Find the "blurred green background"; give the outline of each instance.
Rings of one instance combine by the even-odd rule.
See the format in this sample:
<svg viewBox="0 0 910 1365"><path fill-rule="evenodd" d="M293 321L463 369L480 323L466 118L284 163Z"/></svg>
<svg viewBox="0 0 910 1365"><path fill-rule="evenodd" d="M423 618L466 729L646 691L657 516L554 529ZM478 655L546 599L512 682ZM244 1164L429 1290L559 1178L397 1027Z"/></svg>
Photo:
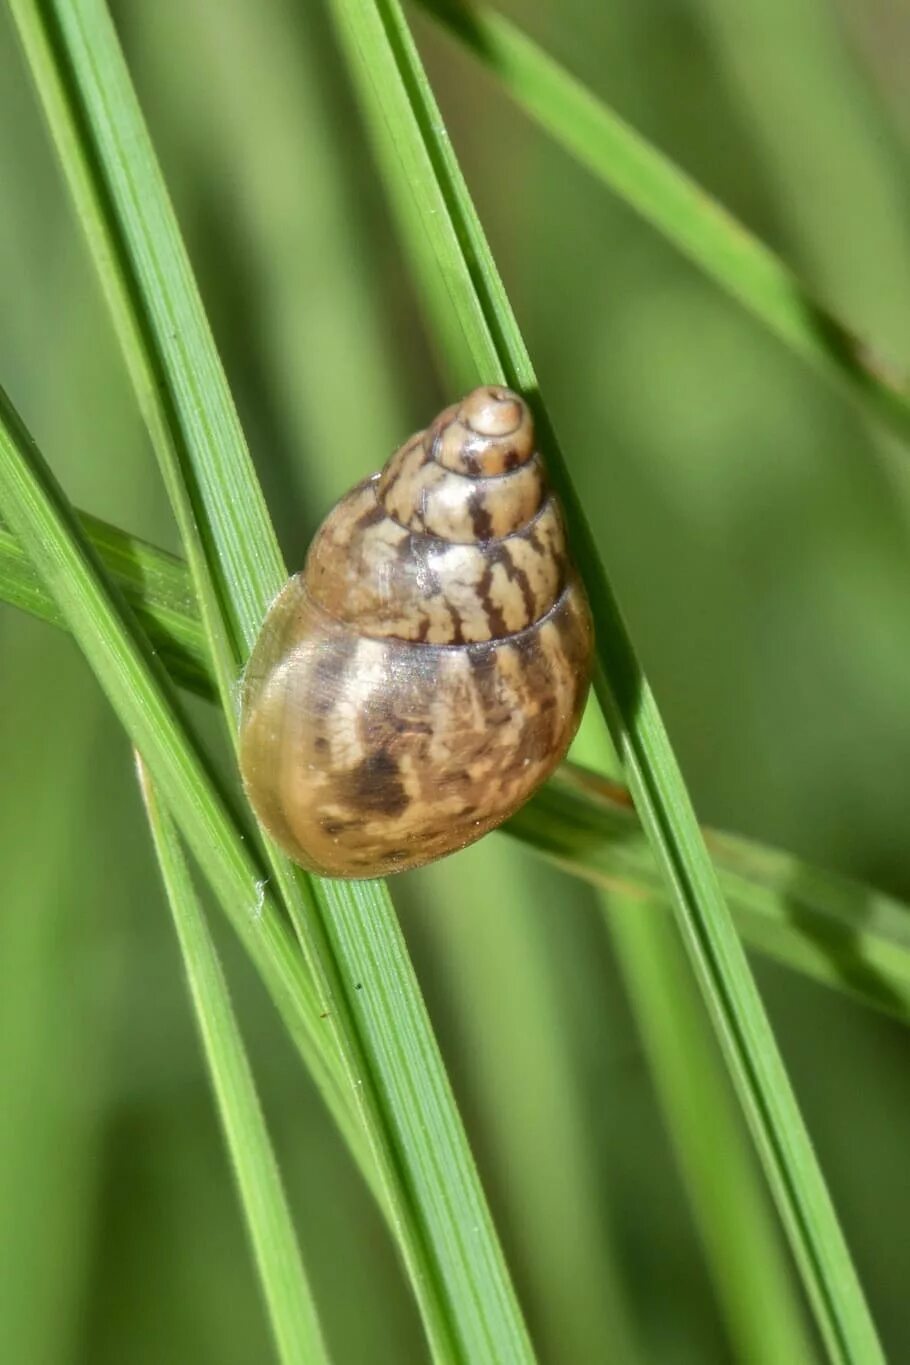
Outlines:
<svg viewBox="0 0 910 1365"><path fill-rule="evenodd" d="M886 442L523 118L449 41L420 19L416 34L567 452L702 817L910 898L910 453ZM77 651L62 635L0 607L0 1359L30 1364L268 1360L268 1335L125 743ZM292 566L332 501L451 398L383 202L321 5L314 3L120 0L114 11L264 486ZM726 1361L733 1357L595 894L500 835L393 888L536 1343L544 1360ZM909 3L899 0L616 0L610 5L513 3L506 8L529 32L792 262L809 285L902 369L910 369ZM77 505L176 549L163 491L6 14L0 22L0 376ZM757 975L890 1357L908 1359L910 1048L899 1026L759 960ZM422 1335L386 1234L239 951L219 935L332 1348L343 1363L423 1360ZM198 716L219 744L214 716Z"/></svg>

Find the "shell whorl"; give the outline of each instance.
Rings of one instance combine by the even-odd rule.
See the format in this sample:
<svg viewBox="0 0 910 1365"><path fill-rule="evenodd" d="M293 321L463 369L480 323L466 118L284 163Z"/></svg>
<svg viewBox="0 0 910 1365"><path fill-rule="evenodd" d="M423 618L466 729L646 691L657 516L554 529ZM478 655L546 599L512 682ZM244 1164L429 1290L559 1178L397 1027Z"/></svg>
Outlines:
<svg viewBox="0 0 910 1365"><path fill-rule="evenodd" d="M413 868L467 845L509 817L556 767L575 733L589 685L593 627L584 589L567 556L560 510L547 488L528 410L518 395L496 386L476 390L397 450L382 469L342 498L318 530L302 572L291 578L270 608L243 677L240 758L245 788L262 824L293 859L314 871L333 876L372 877Z"/></svg>
<svg viewBox="0 0 910 1365"><path fill-rule="evenodd" d="M445 410L425 431L416 434L394 453L382 471L356 487L330 513L313 542L303 574L307 590L324 610L368 636L455 645L499 639L526 629L552 609L566 586L567 568L564 531L558 505L548 491L528 409L518 396L501 387L474 390L462 403Z"/></svg>

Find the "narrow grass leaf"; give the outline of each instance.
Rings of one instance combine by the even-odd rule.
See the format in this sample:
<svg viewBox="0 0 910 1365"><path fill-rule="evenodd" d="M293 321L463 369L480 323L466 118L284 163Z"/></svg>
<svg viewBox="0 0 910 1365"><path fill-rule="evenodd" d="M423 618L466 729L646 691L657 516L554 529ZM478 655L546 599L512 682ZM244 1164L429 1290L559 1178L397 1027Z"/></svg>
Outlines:
<svg viewBox="0 0 910 1365"><path fill-rule="evenodd" d="M877 890L812 865L788 853L731 834L705 830L705 837L741 935L748 945L788 967L910 1024L910 907ZM573 764L566 764L505 827L508 833L594 885L639 901L645 908L665 896L665 886L625 789Z"/></svg>
<svg viewBox="0 0 910 1365"><path fill-rule="evenodd" d="M717 1049L671 922L620 893L602 891L603 909L648 1060L669 1141L673 1149L728 1333L732 1359L762 1365L805 1365L815 1359L794 1293L797 1286L768 1200Z"/></svg>
<svg viewBox="0 0 910 1365"><path fill-rule="evenodd" d="M462 4L455 0L417 0L419 7L430 13L484 65L515 102L563 147L796 354L856 399L863 410L906 443L910 438L910 376L821 304L778 256L685 173L508 20L485 5Z"/></svg>
<svg viewBox="0 0 910 1365"><path fill-rule="evenodd" d="M353 1003L371 1067L407 1118L396 1131L396 1156L420 1193L420 1207L432 1231L442 1292L452 1306L453 1358L474 1361L532 1362L534 1355L476 1172L473 1157L463 1135L432 1032L427 1028L424 1002L414 990L401 988L411 970L406 947L393 907L380 882L347 883L315 879L315 891L330 916L333 939L350 975Z"/></svg>
<svg viewBox="0 0 910 1365"><path fill-rule="evenodd" d="M813 866L792 855L732 834L704 831L739 932L749 946L834 989L847 992L869 1006L910 1024L910 907L873 888ZM505 832L590 884L633 898L644 907L664 901L667 890L626 789L574 764L565 764L540 792L502 828ZM180 559L82 512L78 518L110 578L129 603L173 681L208 700L216 696L208 669L204 632L196 611L187 570ZM56 626L67 628L66 620L14 535L0 525L0 599Z"/></svg>
<svg viewBox="0 0 910 1365"><path fill-rule="evenodd" d="M94 0L63 5L51 0L11 0L11 7L62 168L85 234L182 538L229 736L237 741L236 686L240 669L263 613L283 582L284 570L177 225L107 9ZM305 946L313 906L306 887L277 855L272 861L273 878ZM333 992L317 979L316 989L325 997Z"/></svg>
<svg viewBox="0 0 910 1365"><path fill-rule="evenodd" d="M6 782L0 848L3 884L0 948L4 976L0 1002L0 1084L3 1094L0 1158L0 1360L47 1363L77 1359L83 1350L86 1307L94 1274L100 1173L109 1150L111 1108L116 1105L116 1044L125 1018L121 988L127 956L121 926L125 889L118 847L95 876L99 845L92 837L97 815L101 700L78 674L80 661L44 649L47 642L15 630L9 620L0 623L8 704L0 722L0 749ZM56 661L53 676L47 674L47 659Z"/></svg>
<svg viewBox="0 0 910 1365"><path fill-rule="evenodd" d="M79 523L107 573L130 606L144 632L160 654L172 679L184 688L211 701L216 695L205 635L201 624L193 586L184 561L85 513L77 513ZM67 620L19 539L0 523L0 599L56 627L67 628Z"/></svg>
<svg viewBox="0 0 910 1365"><path fill-rule="evenodd" d="M588 525L539 397L532 367L401 9L396 0L332 0L346 55L386 174L394 178L392 197L412 241L419 222L434 253L451 311L461 330L458 362L462 370L469 357L480 381L506 380L526 393L535 405L552 479L564 502L575 554L589 591L598 631L598 660L594 683L643 824L670 889L680 928L761 1156L826 1345L834 1360L867 1362L882 1358L877 1336L845 1242L769 1024L723 898L655 702L632 647ZM444 338L453 338L452 316L444 319Z"/></svg>
<svg viewBox="0 0 910 1365"><path fill-rule="evenodd" d="M137 749L248 953L368 1181L374 1172L346 1091L340 1087L336 1069L327 1066L320 1009L296 945L271 893L261 866L246 846L245 835L232 814L177 702L166 674L105 571L65 497L5 394L0 390L0 513L29 555L61 617L87 659L132 742Z"/></svg>
<svg viewBox="0 0 910 1365"><path fill-rule="evenodd" d="M14 12L50 125L106 291L173 503L199 599L220 696L230 730L235 737L234 687L237 674L285 572L165 188L107 9L101 1L14 0ZM527 1336L412 968L400 945L390 900L380 883L355 891L349 886L311 888L270 845L271 871L293 920L333 1040L370 1141L391 1218L433 1348L439 1358L493 1355L529 1358ZM383 931L391 937L381 961L389 976L383 997L396 1013L380 1022L355 1000L355 981L368 948L358 930L366 904L375 941ZM423 1106L415 1105L399 1064L400 1048L423 1059ZM472 1223L453 1228L450 1209L471 1209ZM440 1121L431 1135L425 1120L430 1095ZM440 1173L459 1190L437 1188Z"/></svg>
<svg viewBox="0 0 910 1365"><path fill-rule="evenodd" d="M813 287L865 335L879 338L882 346L905 363L910 347L910 235L904 196L905 161L879 102L881 88L845 31L838 11L822 0L747 0L732 10L725 0L695 0L693 11L713 73L726 94L725 108L764 184L766 210L783 226L788 246L813 281ZM841 190L836 211L827 195L812 192L807 183L809 166L816 186L836 181ZM777 59L783 50L800 56L784 64Z"/></svg>
<svg viewBox="0 0 910 1365"><path fill-rule="evenodd" d="M626 888L619 879L598 897L646 1055L669 1142L672 1146L726 1327L733 1358L761 1365L806 1365L815 1358L790 1264L724 1065L673 924L649 903L639 887ZM599 717L590 715L573 745L573 755L610 774L617 766Z"/></svg>
<svg viewBox="0 0 910 1365"><path fill-rule="evenodd" d="M408 880L402 894L415 907L428 899L435 910L424 943L438 989L449 1002L449 1026L457 1040L464 1088L481 1119L489 1168L496 1172L502 1216L510 1228L513 1267L533 1308L535 1339L543 1359L554 1362L609 1361L611 1365L643 1365L652 1355L643 1342L648 1332L629 1266L627 1233L614 1169L604 1159L600 1115L621 1124L620 1112L629 1098L626 1071L595 1057L596 1018L609 1026L596 992L599 956L590 957L589 921L581 909L588 898L556 872L543 868L510 841L491 837L456 862L431 865Z"/></svg>
<svg viewBox="0 0 910 1365"><path fill-rule="evenodd" d="M119 188L137 216L156 211L158 197L150 205L131 174L141 166L151 178L158 172L143 138L128 148L119 148L113 163L114 183L104 177L99 147L94 137L90 114L81 98L78 80L68 59L62 23L79 28L80 7L33 0L10 0L10 8L78 215L91 250L132 383L156 453L192 574L224 709L234 706L229 680L236 674L234 641L224 619L217 586L208 569L208 556L199 527L205 524L200 492L186 458L186 441L208 430L208 414L187 395L193 415L188 432L184 432L170 399L164 371L165 360L148 331L148 319L136 300L138 269L157 276L162 264L146 251L136 260L112 212L112 197ZM178 267L173 292L180 310L163 320L171 352L185 348L187 315L193 316L200 306L192 278ZM194 350L194 389L200 379L212 383L210 356ZM236 417L216 434L226 449L236 442ZM164 223L158 214L157 228L163 236L173 227L166 213ZM82 41L80 52L94 67L95 59ZM106 98L100 112L108 113Z"/></svg>
<svg viewBox="0 0 910 1365"><path fill-rule="evenodd" d="M196 1019L221 1120L238 1187L259 1276L279 1354L285 1365L328 1361L328 1355L249 1063L228 993L227 984L194 887L175 826L161 804L145 766L137 754L137 771L161 873L181 950Z"/></svg>

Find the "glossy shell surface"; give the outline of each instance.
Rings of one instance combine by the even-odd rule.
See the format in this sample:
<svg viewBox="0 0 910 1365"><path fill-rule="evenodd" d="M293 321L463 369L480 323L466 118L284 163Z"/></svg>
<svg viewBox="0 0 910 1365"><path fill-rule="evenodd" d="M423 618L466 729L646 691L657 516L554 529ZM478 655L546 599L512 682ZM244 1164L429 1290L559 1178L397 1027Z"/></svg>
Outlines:
<svg viewBox="0 0 910 1365"><path fill-rule="evenodd" d="M271 607L243 679L240 764L250 802L269 833L299 864L326 875L369 878L421 865L471 843L517 810L563 757L580 719L589 681L593 631L584 592L567 556L562 519L534 448L531 416L519 396L496 386L476 390L399 448L384 468L341 499L316 534L303 571L292 578Z"/></svg>

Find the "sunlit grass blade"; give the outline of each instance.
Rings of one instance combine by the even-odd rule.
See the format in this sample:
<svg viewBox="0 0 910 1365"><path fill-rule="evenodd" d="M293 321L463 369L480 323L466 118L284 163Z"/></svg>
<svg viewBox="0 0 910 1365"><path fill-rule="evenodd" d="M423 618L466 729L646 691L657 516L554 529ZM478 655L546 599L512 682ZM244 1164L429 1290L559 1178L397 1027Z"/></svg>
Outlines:
<svg viewBox="0 0 910 1365"><path fill-rule="evenodd" d="M707 830L705 836L744 942L789 967L910 1023L910 907L872 888L807 864L794 856L731 834ZM625 890L647 903L661 901L667 891L626 790L574 764L565 764L534 798L503 827L506 832L572 873L606 890ZM79 519L110 577L133 608L173 680L199 696L214 698L202 626L194 607L188 573L180 560L83 512ZM55 626L66 628L66 621L15 536L0 526L0 601L8 602Z"/></svg>
<svg viewBox="0 0 910 1365"><path fill-rule="evenodd" d="M417 243L420 224L426 245L418 247L420 268L425 271L427 246L434 256L440 283L427 302L444 304L440 340L454 346L455 368L462 374L473 364L477 380L507 380L534 401L553 481L564 502L574 550L588 588L598 632L597 692L645 829L672 894L678 922L764 1165L820 1328L832 1359L867 1362L882 1358L876 1333L832 1204L764 1010L723 898L652 694L634 652L577 495L539 399L533 370L402 12L395 0L333 0L345 52L408 242Z"/></svg>
<svg viewBox="0 0 910 1365"><path fill-rule="evenodd" d="M547 132L768 329L818 372L847 390L867 412L904 440L910 439L909 376L813 297L796 276L766 245L506 18L485 5L462 4L455 0L418 0L419 6L433 15L489 69L504 90Z"/></svg>
<svg viewBox="0 0 910 1365"><path fill-rule="evenodd" d="M214 195L230 215L230 234L241 245L257 322L256 353L283 451L278 458L291 495L300 489L312 502L304 517L329 506L341 489L363 478L365 452L395 449L410 419L404 399L416 377L395 361L388 343L389 311L383 308L383 250L370 217L358 213L358 194L346 123L337 116L335 71L325 63L323 23L284 0L271 5L266 16L258 6L236 6L216 25L204 0L191 0L178 8L140 7L129 19L134 48L147 78L166 80L170 120L178 127L199 203ZM249 73L255 111L236 95L240 73ZM198 53L204 50L207 73L204 99L198 99ZM356 379L357 403L350 402L353 375ZM344 413L342 440L339 433L339 413Z"/></svg>
<svg viewBox="0 0 910 1365"><path fill-rule="evenodd" d="M121 347L163 473L197 591L219 681L236 678L236 658L243 658L258 628L264 610L284 576L284 568L166 190L105 5L98 0L10 0L12 10L67 182L95 262ZM230 688L222 692L226 712L233 711Z"/></svg>
<svg viewBox="0 0 910 1365"><path fill-rule="evenodd" d="M354 1006L363 1021L363 1035L373 1066L414 1120L402 1125L396 1139L400 1158L411 1179L419 1182L426 1214L438 1231L448 1230L449 1245L442 1249L439 1272L453 1304L453 1342L449 1349L458 1359L523 1361L534 1359L486 1206L482 1198L470 1150L453 1127L453 1103L440 1067L435 1039L423 1023L424 1002L400 990L399 981L408 964L407 949L389 901L375 882L360 882L351 887L337 881L317 881L317 894L326 901L333 917L333 931L344 959L354 974L351 981Z"/></svg>
<svg viewBox="0 0 910 1365"><path fill-rule="evenodd" d="M36 83L115 319L185 543L225 715L235 736L234 685L243 660L285 573L162 179L109 15L101 0L38 4L14 0L13 8ZM530 1354L526 1333L417 984L401 943L388 894L378 882L356 891L346 885L309 886L270 846L271 871L290 913L333 1039L372 1148L391 1218L433 1348L439 1356L501 1354L521 1360ZM356 984L369 960L378 968L369 1009L356 996ZM401 1055L419 1058L424 1069L414 1090Z"/></svg>
<svg viewBox="0 0 910 1365"><path fill-rule="evenodd" d="M96 150L88 134L88 115L79 101L72 73L60 59L61 18L75 21L75 8L30 0L11 0L10 6L81 223L95 259L104 263L99 274L134 388L160 464L187 555L225 708L231 705L231 692L224 681L235 673L235 647L224 619L216 583L208 572L206 550L197 526L202 519L198 486L190 477L186 455L186 440L209 434L206 411L197 404L188 432L184 432L166 396L164 381L165 357L151 345L143 317L134 304L137 281L134 260L109 211L113 186L102 183ZM179 301L178 311L166 320L170 351L181 351L186 343L184 314L200 309L193 281L187 271L178 271L174 292ZM135 212L144 213L147 206L136 201L136 188L123 177L131 163L142 161L152 177L158 172L139 142L120 168L119 188L132 198ZM225 449L237 444L238 430L234 414L216 434ZM195 352L193 389L206 378L211 362L209 355ZM156 274L160 263L146 255L141 262L145 269ZM171 225L165 221L160 230L167 232ZM268 544L257 552L268 555Z"/></svg>
<svg viewBox="0 0 910 1365"><path fill-rule="evenodd" d="M104 570L65 497L4 393L0 392L0 512L30 556L60 614L87 659L132 742L144 760L188 844L260 974L293 1039L368 1180L374 1172L346 1093L326 1059L320 1010L298 949L269 889L261 866L246 847L245 835L231 813L181 711L163 669Z"/></svg>
<svg viewBox="0 0 910 1365"><path fill-rule="evenodd" d="M281 1360L287 1365L328 1361L326 1348L249 1063L229 997L227 985L196 894L175 826L159 801L147 771L137 755L137 770L161 873L180 946L197 1023L238 1187L270 1320Z"/></svg>
<svg viewBox="0 0 910 1365"><path fill-rule="evenodd" d="M640 901L612 891L602 893L603 907L664 1117L728 1333L732 1359L763 1365L803 1365L815 1359L794 1295L795 1280L761 1183L720 1059L671 922Z"/></svg>
<svg viewBox="0 0 910 1365"><path fill-rule="evenodd" d="M734 1359L769 1365L785 1361L801 1365L814 1359L790 1263L717 1045L673 926L648 898L640 885L624 887L619 877L598 897L644 1049L667 1133L706 1258ZM572 755L609 775L617 766L599 718L589 711L573 746Z"/></svg>

